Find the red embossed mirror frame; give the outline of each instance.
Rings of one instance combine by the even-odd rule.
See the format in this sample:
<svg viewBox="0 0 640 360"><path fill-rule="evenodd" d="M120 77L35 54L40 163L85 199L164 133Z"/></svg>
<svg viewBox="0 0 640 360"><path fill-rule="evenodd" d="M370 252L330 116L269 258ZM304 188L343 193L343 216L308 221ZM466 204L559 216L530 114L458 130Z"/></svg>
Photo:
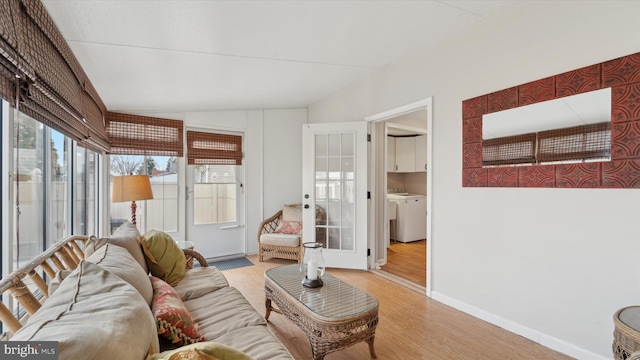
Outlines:
<svg viewBox="0 0 640 360"><path fill-rule="evenodd" d="M463 168L462 187L533 187L556 188L640 188L640 52L631 55L604 62L466 100L462 102L463 122ZM611 116L611 160L600 162L499 167L482 167L482 115L517 107L596 90L612 87Z"/></svg>

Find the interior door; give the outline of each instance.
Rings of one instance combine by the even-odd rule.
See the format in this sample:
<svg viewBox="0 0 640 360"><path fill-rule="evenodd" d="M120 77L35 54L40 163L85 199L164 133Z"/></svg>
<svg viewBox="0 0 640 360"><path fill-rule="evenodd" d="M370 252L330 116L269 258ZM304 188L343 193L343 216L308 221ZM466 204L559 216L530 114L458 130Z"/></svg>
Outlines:
<svg viewBox="0 0 640 360"><path fill-rule="evenodd" d="M303 127L303 242L318 242L323 244L323 255L327 267L358 269L367 269L367 148L367 122L350 122L344 123L309 124Z"/></svg>

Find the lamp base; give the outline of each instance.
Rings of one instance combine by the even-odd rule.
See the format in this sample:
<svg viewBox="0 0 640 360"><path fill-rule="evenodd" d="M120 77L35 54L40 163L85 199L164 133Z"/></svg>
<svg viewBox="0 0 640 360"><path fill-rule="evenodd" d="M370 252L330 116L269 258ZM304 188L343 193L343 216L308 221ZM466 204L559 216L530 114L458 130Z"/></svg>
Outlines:
<svg viewBox="0 0 640 360"><path fill-rule="evenodd" d="M312 280L308 279L305 275L304 281L303 279L302 284L304 287L313 288L323 287L323 281L319 278Z"/></svg>

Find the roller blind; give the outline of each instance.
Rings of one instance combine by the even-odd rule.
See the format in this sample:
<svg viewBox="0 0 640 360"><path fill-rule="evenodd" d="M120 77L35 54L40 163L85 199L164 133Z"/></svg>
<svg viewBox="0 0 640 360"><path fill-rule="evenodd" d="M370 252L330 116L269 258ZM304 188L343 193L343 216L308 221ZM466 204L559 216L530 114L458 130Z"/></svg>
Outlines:
<svg viewBox="0 0 640 360"><path fill-rule="evenodd" d="M606 122L538 132L534 133L483 140L482 159L483 166L514 164L537 164L564 161L603 159L609 159L611 155L611 122Z"/></svg>
<svg viewBox="0 0 640 360"><path fill-rule="evenodd" d="M483 141L482 150L483 165L523 164L530 163L535 163L536 133L530 133L521 135L498 138Z"/></svg>
<svg viewBox="0 0 640 360"><path fill-rule="evenodd" d="M174 120L118 113L107 112L107 131L111 141L111 145L110 154L135 155L162 156L167 156L182 157L184 152L183 135L183 122L179 120Z"/></svg>
<svg viewBox="0 0 640 360"><path fill-rule="evenodd" d="M0 85L0 96L33 118L77 141L79 145L101 152L107 151L110 147L110 142L105 129L105 118L106 108L67 44L40 1L20 0L0 0Z"/></svg>
<svg viewBox="0 0 640 360"><path fill-rule="evenodd" d="M223 134L191 131L187 131L187 157L189 165L242 165L242 137L238 135Z"/></svg>
<svg viewBox="0 0 640 360"><path fill-rule="evenodd" d="M537 157L539 162L547 162L569 160L596 159L603 159L610 158L611 152L611 122L600 123L569 128L539 132L538 137L538 155Z"/></svg>

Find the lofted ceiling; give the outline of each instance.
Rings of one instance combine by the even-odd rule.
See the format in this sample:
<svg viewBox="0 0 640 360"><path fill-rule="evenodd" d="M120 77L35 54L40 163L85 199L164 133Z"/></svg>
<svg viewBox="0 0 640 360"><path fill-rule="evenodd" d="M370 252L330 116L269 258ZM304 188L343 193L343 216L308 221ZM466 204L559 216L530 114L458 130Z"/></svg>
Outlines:
<svg viewBox="0 0 640 360"><path fill-rule="evenodd" d="M41 0L65 38L109 110L132 112L177 112L242 109L303 108L344 87L408 57L483 19L513 2L500 0L348 1L276 1L102 0Z"/></svg>

